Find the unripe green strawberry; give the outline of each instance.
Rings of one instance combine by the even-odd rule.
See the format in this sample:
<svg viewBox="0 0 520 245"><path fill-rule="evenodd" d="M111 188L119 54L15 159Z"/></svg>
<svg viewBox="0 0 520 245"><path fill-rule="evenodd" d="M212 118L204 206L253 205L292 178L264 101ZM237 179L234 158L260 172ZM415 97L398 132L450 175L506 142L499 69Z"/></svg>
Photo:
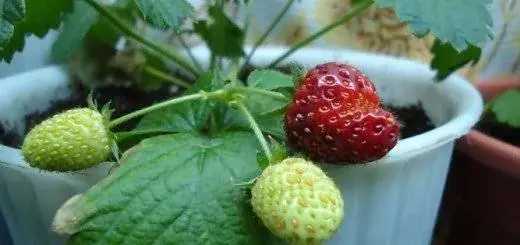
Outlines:
<svg viewBox="0 0 520 245"><path fill-rule="evenodd" d="M334 182L318 167L311 162L300 158L288 158L279 163L268 166L252 187L252 206L254 211L268 229L277 236L293 244L321 244L335 234L343 219L344 213L343 209L344 203L340 192Z"/></svg>
<svg viewBox="0 0 520 245"><path fill-rule="evenodd" d="M95 110L88 108L80 108L66 111L56 115L44 121L30 130L25 139L22 148L22 153L26 161L33 167L45 170L54 171L74 171L88 168L100 163L108 157L111 151L110 146L110 137L102 114Z"/></svg>

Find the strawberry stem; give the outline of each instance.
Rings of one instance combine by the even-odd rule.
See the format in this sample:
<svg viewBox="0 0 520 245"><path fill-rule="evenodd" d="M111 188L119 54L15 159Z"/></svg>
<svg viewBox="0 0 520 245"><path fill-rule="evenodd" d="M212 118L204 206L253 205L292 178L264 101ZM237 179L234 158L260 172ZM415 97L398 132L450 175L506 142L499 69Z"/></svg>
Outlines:
<svg viewBox="0 0 520 245"><path fill-rule="evenodd" d="M184 96L175 98L159 103L153 105L133 112L113 120L109 123L109 127L112 128L123 123L127 121L141 116L156 110L169 106L189 101L204 99L209 99L220 98L226 95L230 91L224 90L217 90L212 92L208 92L202 91L198 93Z"/></svg>
<svg viewBox="0 0 520 245"><path fill-rule="evenodd" d="M354 6L351 10L341 17L332 23L326 26L311 36L301 41L294 46L289 50L268 65L269 68L273 68L280 62L299 49L315 40L333 29L343 24L359 14L373 4L374 0L366 0Z"/></svg>
<svg viewBox="0 0 520 245"><path fill-rule="evenodd" d="M168 74L151 66L147 65L143 67L143 72L144 72L156 78L173 83L174 84L184 88L188 88L192 85L178 78L171 76Z"/></svg>
<svg viewBox="0 0 520 245"><path fill-rule="evenodd" d="M111 23L128 37L131 38L145 46L150 48L160 54L170 59L194 75L198 76L197 70L190 65L183 57L164 45L159 44L152 40L146 37L135 30L122 20L115 14L109 10L105 8L94 0L83 0L93 8L100 14L109 20Z"/></svg>
<svg viewBox="0 0 520 245"><path fill-rule="evenodd" d="M260 128L253 116L244 104L240 102L233 101L229 103L233 105L234 105L242 112L249 122L252 130L259 141L262 148L269 161L270 162L272 158L272 155L265 137L264 137Z"/></svg>
<svg viewBox="0 0 520 245"><path fill-rule="evenodd" d="M278 100L284 101L288 101L288 98L286 97L281 93L267 90L259 88L251 87L234 87L233 89L238 92L255 93L268 96Z"/></svg>

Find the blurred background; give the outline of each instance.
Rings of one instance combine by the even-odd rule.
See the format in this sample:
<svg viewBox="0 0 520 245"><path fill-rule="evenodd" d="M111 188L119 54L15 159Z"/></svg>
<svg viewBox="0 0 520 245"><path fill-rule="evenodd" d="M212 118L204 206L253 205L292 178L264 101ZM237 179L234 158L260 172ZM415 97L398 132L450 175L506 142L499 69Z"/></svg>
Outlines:
<svg viewBox="0 0 520 245"><path fill-rule="evenodd" d="M361 16L335 29L322 38L312 43L311 46L327 47L356 50L401 57L405 57L428 64L432 58L430 50L433 43L433 37L427 36L419 39L412 35L405 24L400 23L391 9L372 7ZM476 66L462 68L458 73L471 81L495 77L499 75L511 73L520 74L520 3L515 0L493 0L490 8L493 20L493 25L492 29L495 39L487 43L480 60ZM288 13L275 28L273 33L263 45L277 45L290 46L307 37L347 11L352 5L351 0L299 0L294 3ZM0 79L59 62L52 58L53 45L58 37L58 31L51 31L42 39L32 36L27 38L24 51L20 53L16 53L11 63L0 63ZM253 5L254 17L251 21L247 39L247 43L254 43L268 27L287 1L285 0L256 0ZM158 39L162 39L181 50L183 44L176 38L174 34L157 31L148 26L142 25L142 30ZM244 24L246 11L245 7L231 4L227 8L227 14L240 25ZM11 245L10 239L4 219L0 209L0 245ZM203 19L206 6L204 0L189 0ZM203 43L188 33L182 35L189 47L194 47ZM81 63L75 71L82 74L88 68ZM190 27L191 23L187 22L185 27Z"/></svg>
<svg viewBox="0 0 520 245"><path fill-rule="evenodd" d="M362 16L339 27L324 37L311 44L315 46L322 46L361 50L369 52L381 53L396 56L403 56L427 63L432 57L429 50L433 42L431 37L426 37L419 39L410 34L406 25L398 22L392 10L373 7ZM490 9L492 13L494 22L493 31L496 38L487 44L478 66L472 69L462 69L460 73L471 78L477 75L484 77L488 77L507 72L520 72L520 4L513 4L518 0L494 0ZM343 13L351 6L351 0L301 0L294 3L288 13L281 21L264 45L291 45L311 34ZM44 38L29 37L24 52L16 54L11 64L0 63L0 78L24 71L44 66L53 62L49 55L57 35L56 31L52 31ZM284 0L263 0L254 2L254 17L251 21L251 26L247 39L251 43L258 39L260 35L268 26L278 13L275 9L281 9L285 2ZM246 9L231 5L226 12L239 23L243 23ZM160 33L148 28L150 34L170 40L170 44L179 46L178 42L172 39L170 33ZM204 0L189 0L201 13L206 6ZM202 43L198 40L189 39L189 34L186 34L188 45L192 46Z"/></svg>

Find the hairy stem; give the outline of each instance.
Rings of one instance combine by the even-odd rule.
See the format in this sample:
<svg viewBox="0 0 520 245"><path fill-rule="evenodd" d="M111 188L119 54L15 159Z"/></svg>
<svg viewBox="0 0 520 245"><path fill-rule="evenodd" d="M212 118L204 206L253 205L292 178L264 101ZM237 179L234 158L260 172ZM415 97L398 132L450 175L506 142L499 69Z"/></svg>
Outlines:
<svg viewBox="0 0 520 245"><path fill-rule="evenodd" d="M255 93L272 97L272 98L283 101L287 101L289 99L286 97L281 93L267 90L259 88L249 87L235 87L234 90L238 92L246 92Z"/></svg>
<svg viewBox="0 0 520 245"><path fill-rule="evenodd" d="M255 43L251 51L246 58L246 59L240 70L241 70L247 65L251 58L254 54L258 47L265 41L268 36L274 29L283 17L287 12L294 2L294 0L288 0L287 2L281 11L270 25L267 30L263 33L259 40Z"/></svg>
<svg viewBox="0 0 520 245"><path fill-rule="evenodd" d="M234 59L231 64L229 74L229 76L228 76L230 80L232 85L236 87L236 86L238 83L238 63L236 59Z"/></svg>
<svg viewBox="0 0 520 245"><path fill-rule="evenodd" d="M204 99L209 99L218 98L224 95L228 91L222 90L219 90L211 92L206 92L202 91L198 93L175 98L159 103L153 105L133 112L113 120L109 123L109 127L112 128L125 122L132 119L139 117L156 110L169 106L189 101Z"/></svg>
<svg viewBox="0 0 520 245"><path fill-rule="evenodd" d="M373 4L374 0L365 0L355 6L348 12L332 23L326 26L314 34L301 41L294 46L267 66L271 68L276 66L280 62L299 49L310 43L328 32L337 27L343 24L359 14Z"/></svg>
<svg viewBox="0 0 520 245"><path fill-rule="evenodd" d="M168 74L151 66L144 66L142 71L156 78L173 83L174 84L185 88L189 88L191 85L188 83L178 78L171 76Z"/></svg>
<svg viewBox="0 0 520 245"><path fill-rule="evenodd" d="M110 11L106 9L101 5L94 0L83 0L92 7L99 13L106 18L117 28L127 36L131 38L145 46L170 59L180 66L193 74L193 75L198 76L198 73L195 68L194 68L180 55L176 53L171 49L157 43L141 34L126 23Z"/></svg>
<svg viewBox="0 0 520 245"><path fill-rule="evenodd" d="M235 104L240 111L242 112L249 122L251 127L260 143L261 146L269 161L271 160L272 156L272 155L267 142L264 136L263 135L261 130L253 116L243 103L239 102L235 103Z"/></svg>

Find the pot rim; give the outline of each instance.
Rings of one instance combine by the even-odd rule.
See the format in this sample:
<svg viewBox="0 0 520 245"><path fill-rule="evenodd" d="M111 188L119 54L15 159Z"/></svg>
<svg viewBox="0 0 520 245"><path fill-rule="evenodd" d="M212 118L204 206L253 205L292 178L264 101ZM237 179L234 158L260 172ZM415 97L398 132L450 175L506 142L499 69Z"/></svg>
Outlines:
<svg viewBox="0 0 520 245"><path fill-rule="evenodd" d="M457 142L457 149L475 161L481 164L515 177L520 179L520 147L508 143L486 134L480 131L473 129L465 136Z"/></svg>
<svg viewBox="0 0 520 245"><path fill-rule="evenodd" d="M472 129L470 133L462 138L457 143L457 149L474 160L489 167L503 172L520 179L520 147L514 145L476 129ZM516 88L520 88L520 75L504 74L485 79L476 81L474 85L479 91L486 101L500 95L508 89Z"/></svg>
<svg viewBox="0 0 520 245"><path fill-rule="evenodd" d="M406 161L416 156L432 150L454 141L468 133L471 129L479 120L483 107L483 101L481 95L471 83L459 75L453 74L444 80L439 86L443 86L446 91L451 90L464 97L454 104L454 113L451 118L441 125L424 133L398 141L397 145L384 157L380 159L366 164L358 165L342 165L337 167L359 167L378 166L384 164L394 164ZM402 67L419 71L433 80L427 82L434 82L435 72L428 65L404 58L400 58L387 55L370 53L326 47L308 47L299 50L293 53L279 64L288 64L295 60L306 65L314 65L320 62L335 60L339 60L358 65L362 68L366 66L376 66L387 71L393 69L389 64L399 67L406 72ZM288 50L286 46L270 45L257 48L257 51L251 60L251 63L257 65L267 65L267 61L271 61ZM208 48L204 45L200 45L192 49L193 54L203 66L208 66L208 62L210 55ZM250 52L251 46L246 46L246 52Z"/></svg>

